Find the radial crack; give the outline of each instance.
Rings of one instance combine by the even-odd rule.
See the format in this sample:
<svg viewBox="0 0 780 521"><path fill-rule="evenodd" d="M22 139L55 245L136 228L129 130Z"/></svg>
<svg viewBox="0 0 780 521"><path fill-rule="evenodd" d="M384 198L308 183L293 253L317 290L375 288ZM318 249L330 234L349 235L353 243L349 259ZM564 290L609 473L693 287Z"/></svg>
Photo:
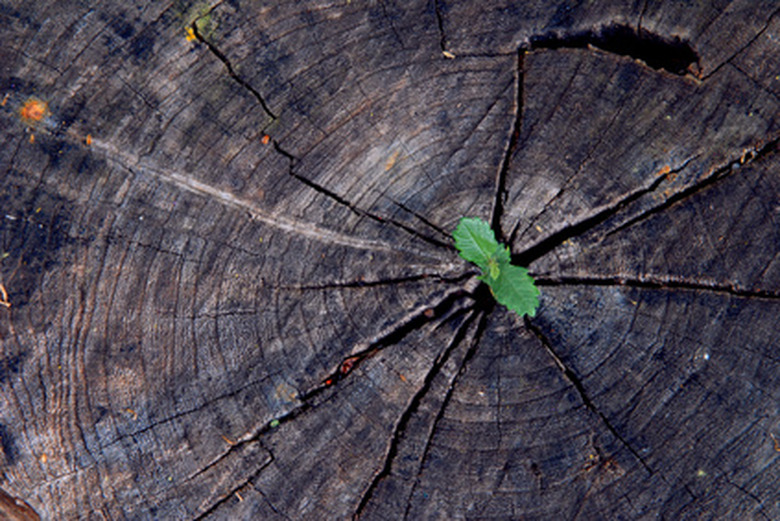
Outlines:
<svg viewBox="0 0 780 521"><path fill-rule="evenodd" d="M261 466L246 479L242 481L239 485L233 488L225 495L205 510L200 514L193 518L193 521L199 521L207 518L212 515L224 504L233 497L241 490L247 486L262 473L264 469L274 462L274 456L272 452L264 447L262 448L268 453L269 457Z"/></svg>
<svg viewBox="0 0 780 521"><path fill-rule="evenodd" d="M197 25L197 19L191 23L192 33L198 41L206 46L209 51L218 59L223 63L230 77L240 85L251 93L257 100L267 115L273 120L277 119L276 113L272 112L261 94L249 83L236 73L231 63L224 53L223 53L210 42L201 34Z"/></svg>
<svg viewBox="0 0 780 521"><path fill-rule="evenodd" d="M506 187L506 181L510 167L512 158L518 145L521 130L523 107L523 74L525 50L519 48L517 55L516 76L515 80L517 84L514 120L511 132L501 165L496 177L494 198L490 224L499 242L505 242L500 221L503 214L505 200L507 196Z"/></svg>
<svg viewBox="0 0 780 521"><path fill-rule="evenodd" d="M354 521L358 519L372 497L382 480L390 474L393 462L398 452L398 447L403 437L412 415L417 411L423 398L429 391L434 379L439 373L456 347L460 344L465 337L467 332L477 315L470 307L465 311L472 311L458 327L452 340L445 350L435 361L426 374L422 385L412 397L395 426L382 468L377 472L361 498L353 516Z"/></svg>
<svg viewBox="0 0 780 521"><path fill-rule="evenodd" d="M337 203L345 207L357 215L368 218L382 224L390 224L430 244L450 250L454 250L454 246L449 242L445 242L426 235L420 232L408 225L390 218L384 217L363 209L357 206L345 198L320 184L294 171L297 160L295 156L281 147L277 141L273 142L275 150L290 160L289 171L289 175L315 191L331 199Z"/></svg>
<svg viewBox="0 0 780 521"><path fill-rule="evenodd" d="M445 316L452 308L453 303L459 298L467 294L467 290L459 287L449 291L433 305L423 305L400 319L399 321L353 349L353 354L343 360L321 383L298 395L299 404L287 412L265 423L254 432L248 433L232 443L224 453L211 462L210 466L215 465L246 445L257 441L267 432L302 415L314 407L313 399L327 390L343 379L367 358L386 347L397 343L407 335L425 324L438 319L448 320ZM473 304L455 310L452 315L471 309Z"/></svg>
<svg viewBox="0 0 780 521"><path fill-rule="evenodd" d="M729 177L741 167L752 163L776 151L780 138L775 138L760 146L751 148L741 154L739 158L733 159L723 166L713 169L710 174L699 181L687 187L672 195L656 206L651 207L606 233L609 236L645 220L678 202L700 192L721 180Z"/></svg>
<svg viewBox="0 0 780 521"><path fill-rule="evenodd" d="M446 36L444 30L444 17L443 10L441 5L441 0L434 0L434 7L440 39L439 43L442 52L444 53L448 52L447 45Z"/></svg>
<svg viewBox="0 0 780 521"><path fill-rule="evenodd" d="M446 283L460 283L472 276L473 272L468 272L455 277L448 277L444 276L439 273L425 273L403 277L387 278L383 278L372 280L359 279L328 282L320 284L304 285L285 285L275 286L276 289L289 290L320 290L356 288L364 288L416 282L427 279L432 279L437 282Z"/></svg>
<svg viewBox="0 0 780 521"><path fill-rule="evenodd" d="M461 362L459 369L450 383L435 418L432 423L425 446L422 452L418 469L417 479L411 488L407 497L407 507L404 513L403 520L408 519L411 505L411 499L419 482L419 478L426 463L430 452L437 427L443 416L459 380L461 375L465 372L466 367L478 350L479 343L487 326L487 320L489 315L492 310L492 303L490 303L486 309L481 310L478 323L470 345Z"/></svg>
<svg viewBox="0 0 780 521"><path fill-rule="evenodd" d="M321 384L306 392L301 395L301 400L305 402L322 392L344 378L362 363L366 359L388 346L396 344L410 333L420 328L425 324L442 317L451 310L455 301L465 295L466 291L459 287L449 291L434 304L430 305L422 305L370 339L354 347L351 355L343 360L336 369L329 374Z"/></svg>
<svg viewBox="0 0 780 521"><path fill-rule="evenodd" d="M636 279L618 276L608 277L591 277L571 276L547 277L543 275L535 276L535 283L540 286L564 286L569 285L592 286L620 286L646 289L706 291L726 294L743 298L769 299L773 300L780 299L780 292L760 289L751 289L731 284L721 284L711 281L694 281L683 278L646 276Z"/></svg>
<svg viewBox="0 0 780 521"><path fill-rule="evenodd" d="M604 129L599 136L596 142L588 150L585 157L580 163L578 167L562 184L555 195L547 201L545 205L527 225L521 234L525 233L537 223L541 217L545 215L550 208L560 199L569 187L572 181L581 174L586 165L592 158L594 153L601 145L608 131L623 111L622 106L615 111ZM516 237L520 227L519 220L511 232L509 239L510 244L514 243Z"/></svg>
<svg viewBox="0 0 780 521"><path fill-rule="evenodd" d="M546 351L550 355L565 377L576 390L586 408L598 417L610 432L640 463L647 471L650 475L655 474L653 470L637 451L631 445L627 440L612 424L603 412L598 409L590 398L581 381L577 375L567 366L557 354L549 341L539 328L535 326L526 316L525 323L528 330L535 334Z"/></svg>
<svg viewBox="0 0 780 521"><path fill-rule="evenodd" d="M777 9L768 17L763 27L746 43L725 60L714 68L711 72L703 76L701 79L705 80L711 77L719 71L724 66L731 63L734 59L751 46L767 31L771 24L774 17L780 13L780 9Z"/></svg>
<svg viewBox="0 0 780 521"><path fill-rule="evenodd" d="M695 157L687 160L680 166L657 177L649 185L635 190L626 194L622 198L580 221L568 225L548 236L522 252L513 256L513 262L520 265L527 266L535 260L550 252L571 238L584 234L615 215L630 204L645 195L653 192L666 180L686 167Z"/></svg>
<svg viewBox="0 0 780 521"><path fill-rule="evenodd" d="M452 235L446 231L442 228L435 224L430 221L422 215L404 205L404 204L394 200L391 200L391 202L402 210L412 215L426 225L432 229L445 237L449 239Z"/></svg>

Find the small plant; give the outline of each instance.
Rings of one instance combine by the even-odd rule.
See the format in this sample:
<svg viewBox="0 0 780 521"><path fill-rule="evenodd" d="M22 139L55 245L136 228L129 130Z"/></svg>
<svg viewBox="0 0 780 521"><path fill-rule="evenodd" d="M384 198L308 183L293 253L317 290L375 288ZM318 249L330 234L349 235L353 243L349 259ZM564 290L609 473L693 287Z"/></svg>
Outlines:
<svg viewBox="0 0 780 521"><path fill-rule="evenodd" d="M509 248L499 243L488 223L478 218L462 218L452 235L462 258L477 265L483 272L479 279L487 283L496 301L522 316L527 315L533 317L539 304L539 291L527 269L519 266L512 265Z"/></svg>

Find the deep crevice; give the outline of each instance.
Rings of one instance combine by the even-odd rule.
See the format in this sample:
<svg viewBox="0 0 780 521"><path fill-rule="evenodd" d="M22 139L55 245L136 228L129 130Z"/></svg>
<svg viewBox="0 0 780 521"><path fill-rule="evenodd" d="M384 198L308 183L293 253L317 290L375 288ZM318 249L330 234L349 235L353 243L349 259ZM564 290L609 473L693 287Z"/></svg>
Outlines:
<svg viewBox="0 0 780 521"><path fill-rule="evenodd" d="M413 415L418 409L423 399L429 390L436 376L447 361L454 350L463 340L477 315L471 307L463 311L471 313L459 326L451 342L444 352L434 363L423 380L423 384L413 396L400 418L394 430L390 445L387 451L383 467L377 472L361 498L353 516L354 521L358 519L369 502L378 486L384 478L390 475L392 464L398 452L398 447L405 433L407 426Z"/></svg>
<svg viewBox="0 0 780 521"><path fill-rule="evenodd" d="M554 277L536 276L535 281L538 286L597 286L610 287L619 286L644 289L673 291L677 290L706 291L726 294L742 298L750 298L776 300L780 298L780 292L760 289L751 289L729 285L718 284L714 282L697 281L675 278L644 277L640 279L634 279L623 277L582 277L578 276L570 277Z"/></svg>
<svg viewBox="0 0 780 521"><path fill-rule="evenodd" d="M450 250L454 250L454 246L449 242L444 242L424 234L420 232L408 225L390 218L386 218L360 208L355 205L340 195L317 183L295 172L295 168L296 158L291 154L282 148L277 141L273 141L273 145L276 151L286 157L290 162L289 175L315 191L333 200L339 204L345 207L357 215L368 218L382 224L389 224L398 227L411 235L436 246Z"/></svg>
<svg viewBox="0 0 780 521"><path fill-rule="evenodd" d="M240 448L250 443L256 442L266 433L282 424L293 420L315 407L313 400L345 378L364 361L386 347L399 343L406 336L413 331L419 329L425 324L444 317L444 321L453 318L444 316L452 310L453 304L467 293L463 288L456 288L446 293L434 306L422 306L412 313L378 334L362 348L340 362L337 368L325 377L323 381L312 388L298 395L299 405L282 415L274 418L265 424L252 434L248 436L231 443L227 451L211 462L210 467L218 463ZM464 308L454 310L453 316L474 308L476 304L472 303ZM477 300L477 306L484 301L484 295Z"/></svg>
<svg viewBox="0 0 780 521"><path fill-rule="evenodd" d="M656 206L650 208L606 233L606 236L610 236L647 219L658 213L663 211L678 202L702 191L720 181L728 177L740 168L765 157L776 151L780 142L780 138L775 138L759 147L751 149L745 152L737 159L732 160L722 167L714 169L711 174L700 181L672 195Z"/></svg>
<svg viewBox="0 0 780 521"><path fill-rule="evenodd" d="M477 302L484 303L480 310L479 321L470 345L461 363L458 371L451 382L443 399L436 416L433 420L427 441L421 455L418 470L417 479L412 487L406 501L407 505L402 519L407 520L411 503L410 499L413 495L423 469L426 465L428 456L438 424L441 420L452 396L455 388L460 377L465 371L468 364L476 353L483 334L487 327L487 320L495 304L492 300L480 300Z"/></svg>
<svg viewBox="0 0 780 521"><path fill-rule="evenodd" d="M688 42L677 37L665 38L647 31L620 24L610 24L595 30L583 31L570 34L562 34L554 32L531 37L529 43L530 49L584 48L592 46L610 53L626 56L643 61L651 68L662 69L677 75L684 75L691 72L691 67L699 62L699 57Z"/></svg>
<svg viewBox="0 0 780 521"><path fill-rule="evenodd" d="M300 395L301 402L307 402L334 385L347 376L365 360L387 347L398 343L405 337L412 332L419 329L425 324L442 317L451 309L455 301L467 294L463 288L456 288L443 296L438 302L431 306L422 306L385 330L381 332L363 347L356 349L354 353L342 361L336 369L326 376L322 383Z"/></svg>
<svg viewBox="0 0 780 521"><path fill-rule="evenodd" d="M435 13L440 37L440 47L442 52L447 52L447 45L446 38L444 30L444 18L443 9L439 2L442 0L433 0L434 8Z"/></svg>
<svg viewBox="0 0 780 521"><path fill-rule="evenodd" d="M442 228L432 222L420 214L404 205L404 204L394 200L392 200L392 203L402 210L410 214L435 231L442 235L448 239L451 239L451 234Z"/></svg>
<svg viewBox="0 0 780 521"><path fill-rule="evenodd" d="M593 215L575 223L566 226L550 235L524 251L512 256L513 263L523 266L527 266L537 259L550 252L571 238L581 235L594 228L619 212L631 203L645 195L656 190L660 184L686 167L692 159L688 159L682 165L659 176L648 186L641 188L629 193L614 203Z"/></svg>
<svg viewBox="0 0 780 521"><path fill-rule="evenodd" d="M517 84L516 93L516 102L514 120L512 130L507 148L504 154L501 166L496 178L494 198L490 224L499 242L505 242L500 221L504 211L504 204L507 196L506 187L506 181L510 167L512 158L518 145L521 131L523 107L523 74L525 51L521 49L517 53L516 76L515 80Z"/></svg>
<svg viewBox="0 0 780 521"><path fill-rule="evenodd" d="M230 77L241 86L249 91L257 100L267 115L273 120L277 119L276 113L272 112L261 94L249 83L236 73L229 59L217 48L198 31L197 20L192 22L191 27L193 34L198 42L204 44L211 53L224 64Z"/></svg>
<svg viewBox="0 0 780 521"><path fill-rule="evenodd" d="M473 272L470 271L455 277L446 277L437 273L426 273L401 277L370 280L349 280L318 284L308 285L286 285L275 286L275 288L286 290L324 290L346 288L366 288L407 283L428 279L432 279L438 282L445 283L453 283L458 284L473 276Z"/></svg>
<svg viewBox="0 0 780 521"><path fill-rule="evenodd" d="M599 418L610 432L640 463L650 475L654 474L653 470L637 451L631 446L623 435L619 433L606 416L598 409L590 398L581 381L577 375L567 366L553 349L551 344L539 327L535 326L526 316L524 320L527 329L534 334L562 372L567 381L576 389L584 405L589 410Z"/></svg>
<svg viewBox="0 0 780 521"><path fill-rule="evenodd" d="M218 509L233 497L238 492L252 483L252 481L256 479L275 459L273 453L265 447L262 448L269 454L269 459L263 464L246 479L237 486L232 489L223 497L217 501L201 513L193 518L193 521L200 521L209 517L215 513Z"/></svg>

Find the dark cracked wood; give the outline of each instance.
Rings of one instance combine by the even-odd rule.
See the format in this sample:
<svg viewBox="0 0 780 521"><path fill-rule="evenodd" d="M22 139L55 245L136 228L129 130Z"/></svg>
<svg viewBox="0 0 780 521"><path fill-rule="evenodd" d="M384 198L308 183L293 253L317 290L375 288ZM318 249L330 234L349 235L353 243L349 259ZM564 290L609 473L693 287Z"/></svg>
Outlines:
<svg viewBox="0 0 780 521"><path fill-rule="evenodd" d="M719 2L377 1L242 2L32 2L0 0L0 133L0 202L0 514L15 518L61 519L780 519L780 223L780 5L776 0ZM496 305L454 249L449 234L463 215L486 218L542 287L541 308L535 318L522 320Z"/></svg>

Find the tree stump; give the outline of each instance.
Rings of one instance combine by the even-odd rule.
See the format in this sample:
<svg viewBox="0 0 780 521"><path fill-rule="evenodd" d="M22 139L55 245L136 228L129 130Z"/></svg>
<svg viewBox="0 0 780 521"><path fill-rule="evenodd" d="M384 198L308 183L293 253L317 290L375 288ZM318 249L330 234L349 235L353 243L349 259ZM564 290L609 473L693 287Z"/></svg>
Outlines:
<svg viewBox="0 0 780 521"><path fill-rule="evenodd" d="M780 7L776 1L691 2L389 1L34 2L1 2L2 125L0 251L0 441L2 470L0 512L13 519L722 519L780 519L780 437L780 201ZM454 249L450 234L462 216L483 217L511 248L514 262L528 266L542 292L536 317L522 319L497 305Z"/></svg>

